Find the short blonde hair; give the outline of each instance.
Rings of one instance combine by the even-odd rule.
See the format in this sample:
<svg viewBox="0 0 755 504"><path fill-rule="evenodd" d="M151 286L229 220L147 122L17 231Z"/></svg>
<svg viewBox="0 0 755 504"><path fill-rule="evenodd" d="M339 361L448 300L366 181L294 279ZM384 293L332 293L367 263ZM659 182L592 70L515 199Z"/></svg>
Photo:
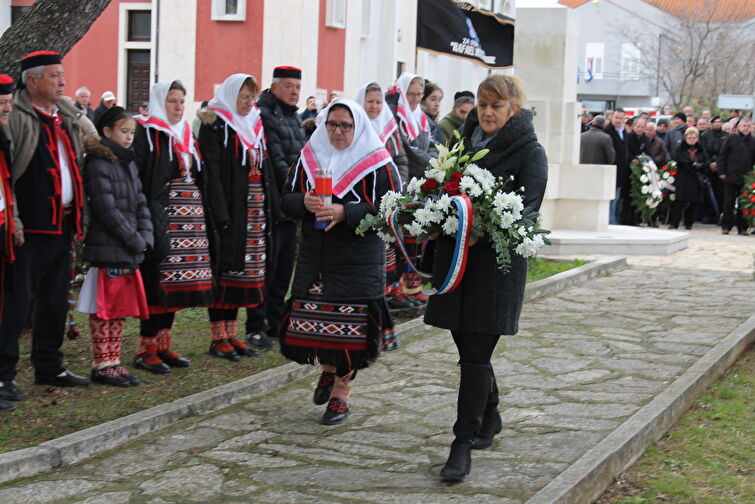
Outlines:
<svg viewBox="0 0 755 504"><path fill-rule="evenodd" d="M526 95L524 91L522 83L517 77L505 75L492 75L483 80L478 87L477 94L477 99L491 102L502 101L506 101L521 108L526 104Z"/></svg>
<svg viewBox="0 0 755 504"><path fill-rule="evenodd" d="M686 129L684 135L686 137L690 135L698 135L699 137L699 130L695 127L690 127Z"/></svg>

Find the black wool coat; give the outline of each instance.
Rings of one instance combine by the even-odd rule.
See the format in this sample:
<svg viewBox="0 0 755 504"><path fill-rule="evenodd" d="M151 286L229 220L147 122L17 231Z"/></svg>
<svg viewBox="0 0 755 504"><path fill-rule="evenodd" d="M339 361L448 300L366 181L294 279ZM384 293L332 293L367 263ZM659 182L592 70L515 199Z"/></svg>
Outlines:
<svg viewBox="0 0 755 504"><path fill-rule="evenodd" d="M624 139L621 138L618 132L611 123L606 127L605 131L611 138L615 152L616 176L616 187L620 188L621 198L628 198L631 188L629 164L630 160L629 156L628 134L625 128L624 133Z"/></svg>
<svg viewBox="0 0 755 504"><path fill-rule="evenodd" d="M297 159L306 141L301 119L297 113L298 108L279 101L268 88L262 92L257 102L265 131L268 154L274 170L277 190L269 194L270 202L274 221L287 220L281 209L280 196L290 169Z"/></svg>
<svg viewBox="0 0 755 504"><path fill-rule="evenodd" d="M720 175L725 175L724 183L738 185L744 183L744 176L752 170L755 163L755 138L751 133L745 136L738 132L728 135L724 141L717 161L718 165L717 170Z"/></svg>
<svg viewBox="0 0 755 504"><path fill-rule="evenodd" d="M700 179L708 170L708 161L704 150L700 142L691 147L685 140L679 147L673 157L677 164L677 174L674 181L675 189L675 197L677 201L694 202L698 202L702 201L701 192L701 184Z"/></svg>
<svg viewBox="0 0 755 504"><path fill-rule="evenodd" d="M220 241L214 249L217 253L213 259L220 271L239 271L244 269L247 233L247 202L250 166L248 153L246 165L242 165L243 157L243 146L235 131L212 111L207 111L200 114L202 122L199 132L198 140L206 172L207 186L207 198L213 211L213 217ZM267 223L266 236L268 250L271 250L270 218L271 212L269 194L278 192L272 166L267 158L263 161L262 174L265 194Z"/></svg>
<svg viewBox="0 0 755 504"><path fill-rule="evenodd" d="M424 321L433 326L466 333L480 333L496 335L512 335L518 333L518 322L522 307L528 264L527 259L512 253L512 262L509 272L503 273L498 269L494 250L488 241L482 240L470 248L466 270L458 287L448 294L431 296L427 306ZM532 124L532 113L528 110L521 110L512 117L487 146L491 151L475 164L490 171L494 176L506 179L513 174L514 180L508 184L507 191L524 186L524 207L539 210L546 188L548 166L544 148L538 142ZM448 272L453 254L454 241L449 236L437 239L434 258L433 283L436 288ZM476 110L471 110L460 132L468 147L471 143L471 135L479 123Z"/></svg>
<svg viewBox="0 0 755 504"><path fill-rule="evenodd" d="M90 221L84 248L84 259L96 267L118 267L137 268L144 259L145 250L153 246L153 228L134 158L133 151L125 148L106 138L100 141L91 137L86 139L87 162L84 172L84 184L90 211Z"/></svg>
<svg viewBox="0 0 755 504"><path fill-rule="evenodd" d="M333 197L333 203L344 204L345 219L327 232L314 228L314 215L304 208L305 177L302 167L292 171L283 194L283 208L287 215L301 221L301 237L291 295L300 298L306 297L309 288L315 280L322 280L324 287L323 298L330 301L354 301L382 298L385 288L385 244L373 231L359 237L355 232L355 228L367 214L376 214L383 195L389 190L398 186L398 173L392 168L385 166L366 176L353 187L359 195L359 201L351 191L342 198ZM373 199L373 185L375 190Z"/></svg>

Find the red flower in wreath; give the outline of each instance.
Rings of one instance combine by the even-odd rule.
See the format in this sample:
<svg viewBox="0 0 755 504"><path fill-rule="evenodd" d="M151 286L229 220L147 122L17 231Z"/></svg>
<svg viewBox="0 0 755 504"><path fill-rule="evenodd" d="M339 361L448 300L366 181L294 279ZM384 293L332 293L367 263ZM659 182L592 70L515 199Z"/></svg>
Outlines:
<svg viewBox="0 0 755 504"><path fill-rule="evenodd" d="M673 176L675 176L677 172L677 171L678 170L674 169L670 171L670 175Z"/></svg>
<svg viewBox="0 0 755 504"><path fill-rule="evenodd" d="M458 171L454 171L456 172L453 172L451 177L450 180L451 181L459 182L463 176L463 173Z"/></svg>
<svg viewBox="0 0 755 504"><path fill-rule="evenodd" d="M663 165L661 169L663 170L661 171L667 171L668 169L668 164L664 164L666 165Z"/></svg>
<svg viewBox="0 0 755 504"><path fill-rule="evenodd" d="M750 210L748 209L742 209L744 210L742 212L744 216L749 216L750 214Z"/></svg>
<svg viewBox="0 0 755 504"><path fill-rule="evenodd" d="M753 196L750 196L749 200L751 203L755 203L755 195L751 195Z"/></svg>
<svg viewBox="0 0 755 504"><path fill-rule="evenodd" d="M752 188L755 189L755 183L754 181L751 185Z"/></svg>
<svg viewBox="0 0 755 504"><path fill-rule="evenodd" d="M444 185L444 189L446 193L450 196L452 196L460 194L460 190L459 183L458 181L450 181Z"/></svg>
<svg viewBox="0 0 755 504"><path fill-rule="evenodd" d="M431 192L439 188L439 184L436 179L430 178L425 181L421 186L421 190L427 193Z"/></svg>

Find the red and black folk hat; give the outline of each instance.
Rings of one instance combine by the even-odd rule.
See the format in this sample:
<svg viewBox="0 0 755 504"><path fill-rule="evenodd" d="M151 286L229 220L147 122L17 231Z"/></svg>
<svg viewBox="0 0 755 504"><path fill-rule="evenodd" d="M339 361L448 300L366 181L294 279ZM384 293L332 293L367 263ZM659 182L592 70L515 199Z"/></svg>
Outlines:
<svg viewBox="0 0 755 504"><path fill-rule="evenodd" d="M274 68L273 74L273 78L288 78L301 79L302 75L301 69L291 66L279 66Z"/></svg>
<svg viewBox="0 0 755 504"><path fill-rule="evenodd" d="M0 95L5 95L12 94L14 86L14 79L8 75L4 74L0 74Z"/></svg>
<svg viewBox="0 0 755 504"><path fill-rule="evenodd" d="M48 51L37 51L30 53L23 57L20 62L22 72L28 69L40 66L44 66L62 63L62 57L58 52Z"/></svg>

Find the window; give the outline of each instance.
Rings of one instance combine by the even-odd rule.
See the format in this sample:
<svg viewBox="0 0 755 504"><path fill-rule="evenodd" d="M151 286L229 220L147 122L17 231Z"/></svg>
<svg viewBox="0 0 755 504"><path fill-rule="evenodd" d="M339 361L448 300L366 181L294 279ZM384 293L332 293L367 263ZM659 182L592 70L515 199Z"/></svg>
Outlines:
<svg viewBox="0 0 755 504"><path fill-rule="evenodd" d="M151 41L151 11L129 10L128 13L128 41Z"/></svg>
<svg viewBox="0 0 755 504"><path fill-rule="evenodd" d="M632 43L622 43L621 64L621 80L640 80L640 60L641 56L640 49Z"/></svg>
<svg viewBox="0 0 755 504"><path fill-rule="evenodd" d="M370 35L371 6L371 0L363 0L362 5L362 17L361 38L368 38Z"/></svg>
<svg viewBox="0 0 755 504"><path fill-rule="evenodd" d="M593 79L603 79L604 43L586 43L585 48L585 74L586 72L585 80L588 82Z"/></svg>
<svg viewBox="0 0 755 504"><path fill-rule="evenodd" d="M344 29L346 25L346 0L327 0L326 9L326 20L325 24L327 27Z"/></svg>
<svg viewBox="0 0 755 504"><path fill-rule="evenodd" d="M246 17L246 0L212 0L211 19L217 21L245 21Z"/></svg>

